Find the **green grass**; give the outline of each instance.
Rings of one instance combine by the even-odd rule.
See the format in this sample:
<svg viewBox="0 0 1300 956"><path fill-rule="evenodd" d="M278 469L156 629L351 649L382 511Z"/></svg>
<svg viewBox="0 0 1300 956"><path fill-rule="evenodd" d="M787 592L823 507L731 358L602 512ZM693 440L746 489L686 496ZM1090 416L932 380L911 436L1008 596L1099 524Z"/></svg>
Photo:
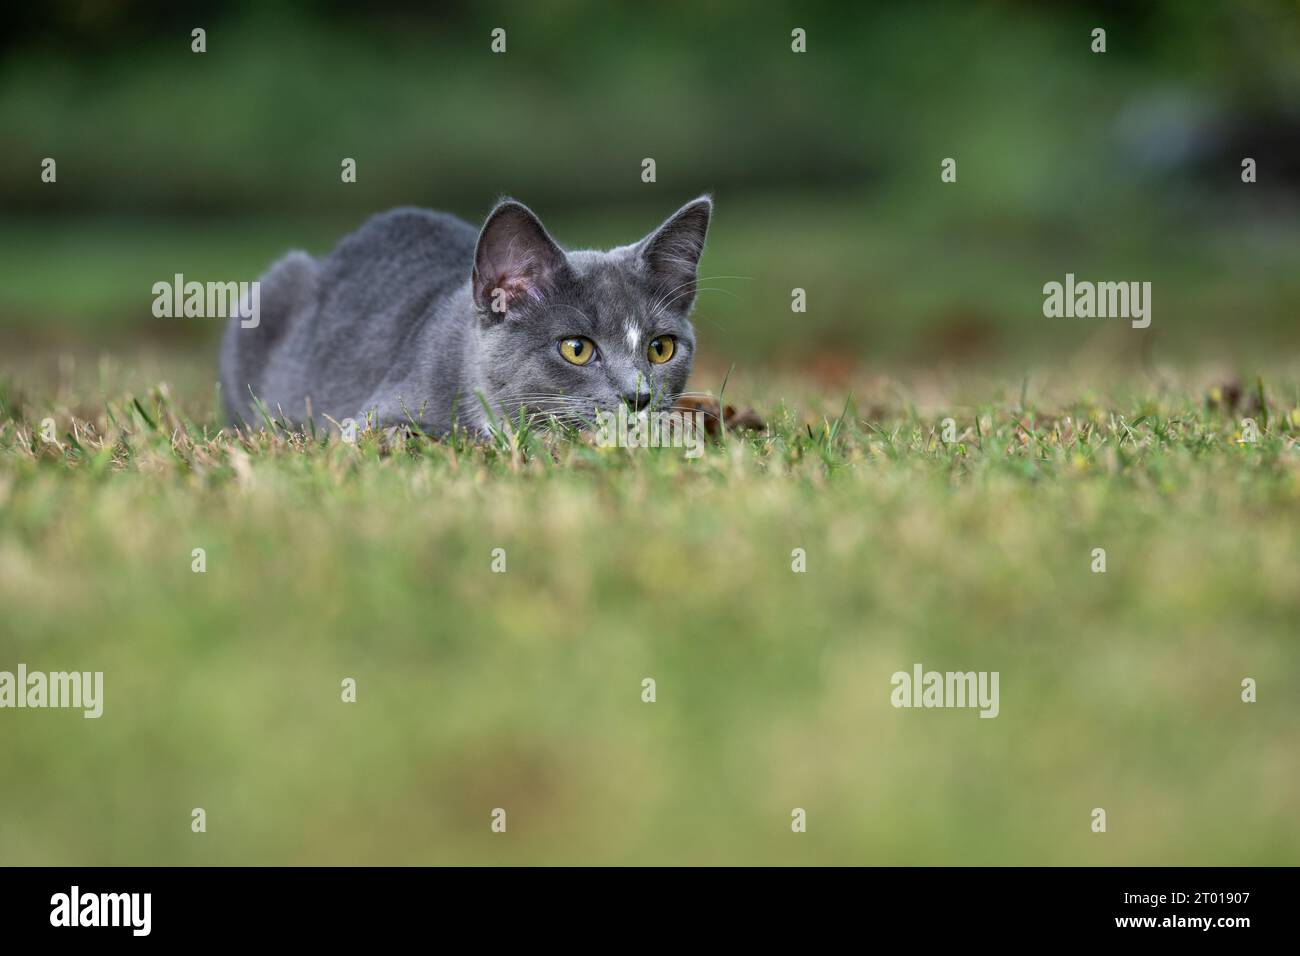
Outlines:
<svg viewBox="0 0 1300 956"><path fill-rule="evenodd" d="M6 385L0 400L0 668L103 670L106 713L96 721L71 711L11 710L0 714L0 863L869 863L1296 864L1300 569L1300 377L1278 373L1263 380L1264 410L1222 409L1190 375L1173 386L1095 388L1005 380L975 387L919 380L858 383L853 401L798 380L767 381L769 433L728 437L691 462L677 450L610 451L536 431L492 444L365 434L356 446L276 432L242 437L218 429L210 394L197 386L126 390L110 374L104 401L89 383ZM889 676L918 662L931 669L1000 671L1001 716L891 708ZM1260 441L1238 442L1241 416L1259 421ZM808 810L808 833L790 833L791 808ZM941 443L939 420L952 415L960 441ZM1089 832L1092 808L1107 809L1108 833ZM191 808L207 810L208 833L190 833ZM1258 679L1259 703L1240 701L1240 681ZM57 419L58 444L39 440L40 420ZM358 680L358 703L340 702L342 678ZM494 807L508 810L508 833L489 832ZM807 573L791 573L791 549L807 550ZM1090 573L1095 547L1107 549L1107 574ZM491 573L492 549L507 550L507 573ZM191 550L206 549L207 572L191 572ZM644 677L657 680L657 702L640 701Z"/></svg>

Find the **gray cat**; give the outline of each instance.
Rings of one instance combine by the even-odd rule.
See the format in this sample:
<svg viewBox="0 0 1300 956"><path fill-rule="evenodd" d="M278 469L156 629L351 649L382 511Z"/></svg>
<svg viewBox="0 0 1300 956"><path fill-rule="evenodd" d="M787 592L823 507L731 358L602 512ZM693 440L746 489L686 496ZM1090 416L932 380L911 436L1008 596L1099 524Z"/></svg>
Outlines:
<svg viewBox="0 0 1300 956"><path fill-rule="evenodd" d="M509 199L493 208L479 232L452 215L405 207L376 215L322 259L293 251L274 264L261 279L259 320L254 327L234 316L227 327L221 353L221 389L230 422L255 427L263 420L254 401L294 424L352 419L384 426L415 424L430 434L446 434L454 424L484 433L494 421L517 421L519 414L551 416L573 425L591 424L597 411L665 409L677 401L691 370L696 338L688 318L696 293L697 268L713 209L709 196L690 201L641 242L607 251L563 251L528 208Z"/></svg>

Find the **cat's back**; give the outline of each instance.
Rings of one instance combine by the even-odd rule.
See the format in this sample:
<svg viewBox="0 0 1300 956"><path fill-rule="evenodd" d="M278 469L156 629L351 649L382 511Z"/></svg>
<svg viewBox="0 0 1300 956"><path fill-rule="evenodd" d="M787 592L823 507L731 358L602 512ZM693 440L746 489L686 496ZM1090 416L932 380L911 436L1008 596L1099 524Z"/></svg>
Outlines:
<svg viewBox="0 0 1300 956"><path fill-rule="evenodd" d="M412 207L400 207L374 216L345 238L321 261L319 310L286 349L295 361L306 355L316 383L349 379L348 392L373 387L403 360L403 351L413 336L429 333L430 327L447 319L455 311L443 306L457 291L469 285L478 230L449 214Z"/></svg>
<svg viewBox="0 0 1300 956"><path fill-rule="evenodd" d="M359 228L342 239L323 261L322 276L324 293L346 287L361 292L369 286L373 292L377 284L392 283L404 289L458 285L469 278L478 230L451 214L414 207L399 207L373 216Z"/></svg>
<svg viewBox="0 0 1300 956"><path fill-rule="evenodd" d="M433 326L454 325L454 309L446 305L458 290L468 288L478 230L450 214L402 206L376 215L339 241L328 255L314 260L300 253L274 266L266 278L269 293L263 302L263 321L255 339L231 327L223 362L229 369L227 391L240 398L250 389L272 409L282 409L293 420L304 420L308 397L317 413L351 415L393 371L410 361L408 345L416 335L430 334ZM301 260L308 265L312 282L292 284L272 281ZM232 398L234 414L249 420L254 411Z"/></svg>

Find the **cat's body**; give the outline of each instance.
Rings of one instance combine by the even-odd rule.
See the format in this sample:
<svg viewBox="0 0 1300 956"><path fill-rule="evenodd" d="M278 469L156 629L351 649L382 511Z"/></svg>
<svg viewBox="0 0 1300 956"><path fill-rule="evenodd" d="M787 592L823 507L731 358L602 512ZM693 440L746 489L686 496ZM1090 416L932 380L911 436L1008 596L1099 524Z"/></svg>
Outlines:
<svg viewBox="0 0 1300 956"><path fill-rule="evenodd" d="M680 394L690 370L695 341L687 316L695 293L696 267L712 209L707 197L687 205L642 242L605 252L563 252L528 209L509 200L496 206L480 231L449 215L406 207L377 215L320 259L295 251L275 263L261 279L259 320L255 328L232 317L221 349L221 383L230 421L255 427L263 421L253 397L272 415L297 424L353 421L384 426L414 423L432 434L446 433L455 421L462 427L485 431L490 420L513 419L520 409L577 423L626 401L635 408L666 408Z"/></svg>

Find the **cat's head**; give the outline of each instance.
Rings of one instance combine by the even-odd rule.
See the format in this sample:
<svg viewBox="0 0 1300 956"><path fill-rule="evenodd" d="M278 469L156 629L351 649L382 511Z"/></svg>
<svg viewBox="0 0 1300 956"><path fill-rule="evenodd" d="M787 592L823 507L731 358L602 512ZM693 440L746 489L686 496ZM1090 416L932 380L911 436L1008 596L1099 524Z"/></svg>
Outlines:
<svg viewBox="0 0 1300 956"><path fill-rule="evenodd" d="M614 411L623 403L633 410L670 408L684 389L694 360L695 338L688 316L696 296L697 270L712 212L712 200L705 195L686 204L640 242L606 251L563 251L529 209L514 200L501 201L488 216L478 238L471 285L476 309L480 364L478 372L494 414L516 417L521 406L529 413L551 415L573 424L593 423L597 411Z"/></svg>

